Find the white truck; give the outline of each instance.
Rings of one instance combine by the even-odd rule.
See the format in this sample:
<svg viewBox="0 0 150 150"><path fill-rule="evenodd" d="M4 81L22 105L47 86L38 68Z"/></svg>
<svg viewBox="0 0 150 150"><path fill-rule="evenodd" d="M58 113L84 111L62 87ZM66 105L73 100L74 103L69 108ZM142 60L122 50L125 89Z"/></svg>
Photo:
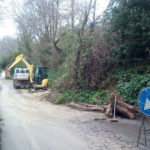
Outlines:
<svg viewBox="0 0 150 150"><path fill-rule="evenodd" d="M29 70L26 68L16 68L14 69L13 82L14 88L17 88L15 89L23 87L28 87L29 85Z"/></svg>

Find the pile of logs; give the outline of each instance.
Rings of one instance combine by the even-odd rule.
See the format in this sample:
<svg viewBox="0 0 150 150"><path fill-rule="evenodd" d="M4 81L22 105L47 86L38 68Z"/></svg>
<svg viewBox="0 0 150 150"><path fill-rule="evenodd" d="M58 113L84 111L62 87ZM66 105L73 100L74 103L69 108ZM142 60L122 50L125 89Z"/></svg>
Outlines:
<svg viewBox="0 0 150 150"><path fill-rule="evenodd" d="M118 92L116 90L110 97L107 103L107 105L95 105L84 103L79 102L75 103L73 101L70 105L70 106L79 110L88 111L97 111L101 112L106 113L107 116L112 117L113 115L114 107L115 95L116 97L116 115L119 115L130 119L134 119L135 118L137 113L140 113L140 110L136 107L128 104L124 102L122 98Z"/></svg>
<svg viewBox="0 0 150 150"><path fill-rule="evenodd" d="M117 100L116 103L116 114L123 116L130 119L134 119L135 118L137 113L141 113L140 112L139 108L132 105L130 105L124 102L123 99L117 91L115 91L110 97L107 104L108 104L107 111L106 109L106 113L108 116L112 116L113 114L114 103L115 97L115 95Z"/></svg>

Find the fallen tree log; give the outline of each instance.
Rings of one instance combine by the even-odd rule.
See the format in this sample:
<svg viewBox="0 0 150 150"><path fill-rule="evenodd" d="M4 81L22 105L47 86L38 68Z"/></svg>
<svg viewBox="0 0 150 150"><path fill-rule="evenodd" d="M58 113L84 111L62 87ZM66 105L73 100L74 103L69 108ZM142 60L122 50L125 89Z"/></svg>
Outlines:
<svg viewBox="0 0 150 150"><path fill-rule="evenodd" d="M107 107L106 114L109 116L113 116L114 105L115 97L116 95L116 113L117 115L121 115L131 119L134 119L135 118L135 114L140 112L140 110L136 107L126 103L123 101L119 93L115 91L110 97L110 98L107 104L108 104L108 109Z"/></svg>
<svg viewBox="0 0 150 150"><path fill-rule="evenodd" d="M80 110L87 111L96 111L105 112L107 108L107 106L105 105L93 105L85 103L79 103L81 102L77 103L72 102L70 105L72 107Z"/></svg>
<svg viewBox="0 0 150 150"><path fill-rule="evenodd" d="M131 111L125 108L121 107L117 107L116 109L116 113L120 114L130 119L134 119L135 118L135 114Z"/></svg>
<svg viewBox="0 0 150 150"><path fill-rule="evenodd" d="M82 105L86 107L101 107L105 109L107 109L107 105L97 105L85 103L79 102L75 103L81 105Z"/></svg>

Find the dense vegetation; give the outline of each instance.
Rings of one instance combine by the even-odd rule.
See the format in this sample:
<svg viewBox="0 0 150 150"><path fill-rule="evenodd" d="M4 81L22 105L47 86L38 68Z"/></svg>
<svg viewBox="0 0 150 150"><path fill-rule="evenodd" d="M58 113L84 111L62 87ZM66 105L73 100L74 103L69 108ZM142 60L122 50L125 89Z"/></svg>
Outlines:
<svg viewBox="0 0 150 150"><path fill-rule="evenodd" d="M142 0L144 1L136 0L112 0L110 3L106 12L105 19L105 23L111 24L112 25L108 27L109 32L114 43L114 44L111 49L112 51L113 56L115 56L119 63L125 64L126 63L128 64L133 62L136 58L144 58L148 56L149 55L150 39L150 25L149 27L150 21L150 12L149 7L150 9L150 4L148 0Z"/></svg>
<svg viewBox="0 0 150 150"><path fill-rule="evenodd" d="M97 0L89 0L89 2L81 2L77 0L62 1L58 0L27 0L22 11L15 15L15 20L18 25L19 33L19 53L24 53L24 55L36 65L43 65L49 67L49 86L56 89L61 93L55 103L67 103L73 101L79 101L97 104L105 104L109 96L114 90L118 90L125 101L131 104L137 105L137 98L140 91L145 87L150 86L150 69L149 65L150 45L150 5L149 0L111 0L103 15L99 16L96 15L96 8ZM1 67L7 66L10 56L1 62ZM10 57L14 58L15 55Z"/></svg>

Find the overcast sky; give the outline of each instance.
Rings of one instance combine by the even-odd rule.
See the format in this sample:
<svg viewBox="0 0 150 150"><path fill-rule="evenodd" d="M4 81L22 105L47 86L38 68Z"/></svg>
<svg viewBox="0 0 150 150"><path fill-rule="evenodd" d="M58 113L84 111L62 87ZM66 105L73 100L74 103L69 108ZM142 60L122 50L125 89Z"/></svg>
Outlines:
<svg viewBox="0 0 150 150"><path fill-rule="evenodd" d="M4 16L4 20L0 25L0 38L1 38L5 36L16 36L17 30L15 25L12 19L10 18L12 17L7 17L11 15L8 14L5 18ZM109 2L109 0L97 0L97 15L100 15L106 8ZM10 6L13 0L6 0L5 3L5 7L3 4L4 8L6 7L6 8ZM17 2L19 6L20 5L22 5L20 4L24 1L22 0L14 0L16 4ZM3 9L5 10L7 9Z"/></svg>

